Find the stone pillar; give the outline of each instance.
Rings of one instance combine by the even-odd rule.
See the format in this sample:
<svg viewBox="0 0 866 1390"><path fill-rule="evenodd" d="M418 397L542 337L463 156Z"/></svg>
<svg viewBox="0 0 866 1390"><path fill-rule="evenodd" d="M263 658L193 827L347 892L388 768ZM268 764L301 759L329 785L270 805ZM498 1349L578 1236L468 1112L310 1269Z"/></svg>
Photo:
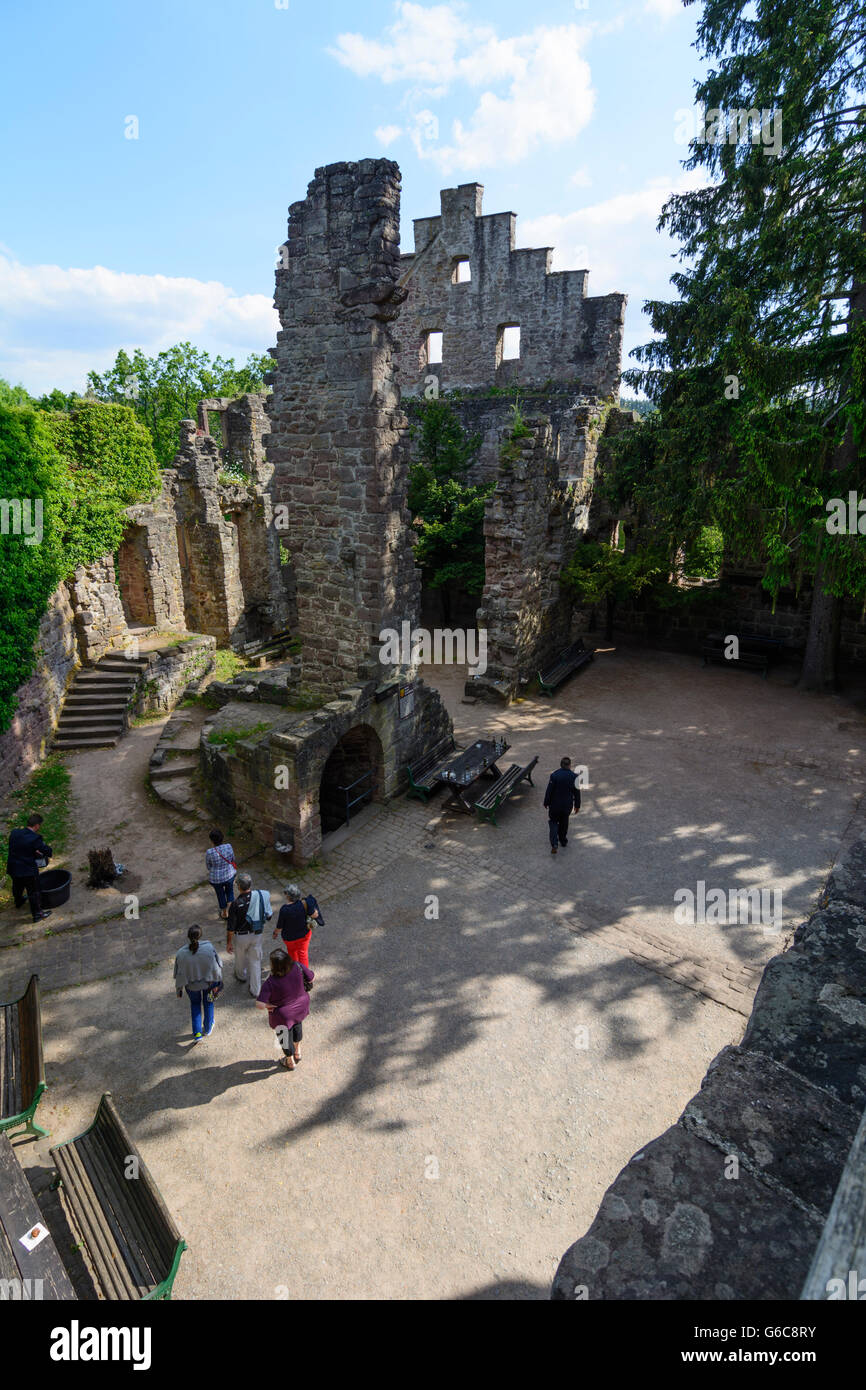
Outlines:
<svg viewBox="0 0 866 1390"><path fill-rule="evenodd" d="M412 556L412 540L406 503L408 456L396 371L397 351L392 326L406 293L398 288L400 168L387 159L335 164L317 171L305 200L291 206L288 239L277 278L275 301L282 325L274 355L273 394L267 402L272 431L265 441L273 473L273 504L287 506L289 519L283 538L293 560L297 586L297 620L303 685L325 695L357 680L391 675L378 664L379 630L418 618L421 582Z"/></svg>

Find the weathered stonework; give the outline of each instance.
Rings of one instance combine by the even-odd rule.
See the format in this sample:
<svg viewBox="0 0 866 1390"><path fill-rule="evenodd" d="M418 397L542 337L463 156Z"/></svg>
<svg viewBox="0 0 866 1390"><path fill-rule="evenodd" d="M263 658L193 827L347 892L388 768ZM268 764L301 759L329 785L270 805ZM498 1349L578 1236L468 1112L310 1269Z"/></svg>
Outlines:
<svg viewBox="0 0 866 1390"><path fill-rule="evenodd" d="M516 214L508 212L482 216L483 186L473 183L441 191L441 215L415 220L415 251L400 258L400 282L409 294L396 330L401 349L404 390L422 390L427 376L436 375L442 390L495 385L569 383L576 393L605 398L619 392L626 295L587 296L588 270L551 272L552 249L516 249ZM521 335L519 360L501 360L501 329L519 324ZM428 333L443 333L442 365L428 364L426 344ZM461 260L470 262L471 281L458 284L456 266Z"/></svg>
<svg viewBox="0 0 866 1390"><path fill-rule="evenodd" d="M295 571L300 659L253 681L242 678L217 693L234 703L254 702L270 730L221 748L202 735L202 766L217 808L235 820L286 827L294 839L294 863L303 864L317 853L330 822L337 823L350 786L384 800L404 789L407 766L452 728L438 693L413 680L412 670L379 662L380 631L417 621L421 583L413 559L406 496L408 480L407 419L400 408L393 324L405 296L398 290L400 174L391 160L367 160L318 170L304 201L293 205L275 299L282 325L274 355L273 394L267 403L272 428L264 442L273 468L272 502L288 509L292 521L285 537ZM321 705L311 714L290 707L297 685ZM414 687L407 701L397 692Z"/></svg>
<svg viewBox="0 0 866 1390"><path fill-rule="evenodd" d="M68 588L64 583L53 595L39 628L36 645L39 656L35 673L17 692L17 706L9 729L0 738L0 796L4 795L31 774L42 761L51 735L59 717L66 691L79 665L74 615Z"/></svg>
<svg viewBox="0 0 866 1390"><path fill-rule="evenodd" d="M791 948L767 964L741 1047L724 1049L712 1063L699 1094L690 1101L676 1125L635 1155L610 1187L588 1232L565 1253L552 1287L554 1300L643 1299L798 1299L866 1103L866 842L858 843L829 877L823 908L797 929ZM733 1180L732 1159L740 1174Z"/></svg>
<svg viewBox="0 0 866 1390"><path fill-rule="evenodd" d="M209 636L194 636L174 647L149 654L148 664L139 681L133 713L137 716L167 713L173 710L189 686L197 684L212 669L216 640Z"/></svg>
<svg viewBox="0 0 866 1390"><path fill-rule="evenodd" d="M321 692L376 674L379 631L414 615L419 603L419 577L413 561L406 499L408 458L397 382L393 323L405 295L398 289L400 177L397 165L384 159L318 169L305 200L292 205L283 267L277 271L275 300L282 326L274 354L273 395L267 400L272 430L265 442L274 471L273 500L290 508L291 526L283 542L291 553L297 586L297 634L301 642L302 679L307 688Z"/></svg>

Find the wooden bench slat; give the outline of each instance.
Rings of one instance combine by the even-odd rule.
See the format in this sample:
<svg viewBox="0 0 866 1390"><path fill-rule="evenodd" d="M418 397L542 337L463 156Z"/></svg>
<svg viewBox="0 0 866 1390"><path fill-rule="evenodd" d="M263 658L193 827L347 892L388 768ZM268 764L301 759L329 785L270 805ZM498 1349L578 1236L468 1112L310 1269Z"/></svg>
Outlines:
<svg viewBox="0 0 866 1390"><path fill-rule="evenodd" d="M583 638L579 640L559 656L553 664L546 669L538 672L538 679L543 694L552 693L568 676L593 660L595 654L586 648Z"/></svg>
<svg viewBox="0 0 866 1390"><path fill-rule="evenodd" d="M165 1263L154 1241L149 1240L136 1210L131 1191L135 1181L118 1176L115 1158L93 1131L79 1145L82 1160L99 1200L104 1224L126 1267L129 1277L141 1296L161 1282L161 1268Z"/></svg>
<svg viewBox="0 0 866 1390"><path fill-rule="evenodd" d="M128 1300L137 1298L138 1294L131 1282L128 1274L106 1237L100 1218L99 1201L73 1142L55 1151L55 1162L62 1180L61 1191L72 1221L94 1267L94 1271L104 1294L114 1300Z"/></svg>
<svg viewBox="0 0 866 1390"><path fill-rule="evenodd" d="M522 767L518 764L512 764L475 803L475 807L482 819L486 819L497 825L496 814L501 804L507 800L520 782L526 778L532 785L532 774L539 760L537 755L528 765Z"/></svg>
<svg viewBox="0 0 866 1390"><path fill-rule="evenodd" d="M145 1226L147 1246L150 1250L154 1269L158 1276L155 1282L162 1282L170 1269L181 1237L162 1199L158 1189L139 1151L120 1121L121 1130L113 1126L104 1128L102 1137L107 1151L112 1157L124 1197L134 1209L137 1221ZM128 1181L123 1175L128 1157L136 1157L139 1177Z"/></svg>
<svg viewBox="0 0 866 1390"><path fill-rule="evenodd" d="M90 1127L75 1139L52 1150L63 1192L90 1258L102 1296L111 1299L138 1299L169 1296L182 1251L186 1248L151 1175L114 1106L110 1093L104 1094ZM135 1159L137 1176L126 1177L128 1160Z"/></svg>

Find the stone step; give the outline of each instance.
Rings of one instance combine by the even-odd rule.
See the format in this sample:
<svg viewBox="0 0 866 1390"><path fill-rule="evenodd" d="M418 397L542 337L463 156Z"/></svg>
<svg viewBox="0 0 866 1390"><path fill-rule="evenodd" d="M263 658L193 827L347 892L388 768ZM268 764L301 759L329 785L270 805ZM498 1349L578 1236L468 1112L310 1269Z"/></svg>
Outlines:
<svg viewBox="0 0 866 1390"><path fill-rule="evenodd" d="M64 711L88 712L93 711L108 713L121 713L126 710L129 701L119 696L106 694L104 698L97 696L73 693L69 695L64 703Z"/></svg>
<svg viewBox="0 0 866 1390"><path fill-rule="evenodd" d="M150 773L151 783L168 781L182 778L189 778L191 774L198 770L198 761L184 760L179 759L172 762L168 762L161 767L153 768Z"/></svg>
<svg viewBox="0 0 866 1390"><path fill-rule="evenodd" d="M91 712L83 711L69 711L64 709L57 727L64 729L68 727L75 729L91 727L123 729L125 722L123 712L108 712L97 710Z"/></svg>
<svg viewBox="0 0 866 1390"><path fill-rule="evenodd" d="M62 721L58 724L55 734L55 738L83 737L88 738L95 737L117 739L121 737L125 731L124 725L119 722L105 723L82 723L75 721L71 723Z"/></svg>
<svg viewBox="0 0 866 1390"><path fill-rule="evenodd" d="M115 734L110 736L88 737L73 735L56 735L53 742L53 747L60 751L70 749L108 747L115 747L120 741L120 734Z"/></svg>

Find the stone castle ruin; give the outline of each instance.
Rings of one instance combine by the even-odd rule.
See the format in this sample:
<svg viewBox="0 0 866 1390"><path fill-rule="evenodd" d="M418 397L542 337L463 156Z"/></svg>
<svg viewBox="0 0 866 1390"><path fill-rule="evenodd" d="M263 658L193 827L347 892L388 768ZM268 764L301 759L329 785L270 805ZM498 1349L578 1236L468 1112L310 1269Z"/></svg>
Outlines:
<svg viewBox="0 0 866 1390"><path fill-rule="evenodd" d="M290 632L298 651L291 659L211 688L222 705L202 744L202 769L214 811L240 821L269 822L300 864L315 855L326 832L366 801L391 797L403 789L408 765L451 729L440 699L409 666L382 665L380 632L420 622L421 588L407 503L410 440L403 398L446 391L463 426L483 439L473 478L496 482L485 515L486 583L476 623L487 630L489 670L472 691L508 700L579 628L582 619L560 592L558 574L592 518L593 468L607 437L631 418L617 410L625 296L587 297L587 271L551 272L551 250L517 250L515 214L482 215L482 187L474 183L441 192L441 215L415 221L415 252L400 255L400 170L387 159L320 168L303 200L293 204L275 287L280 322L269 394L200 402L197 421L183 422L178 453L154 502L129 508L129 526L119 553L63 586L45 620L42 665L23 695L15 727L0 743L0 779L13 780L34 765L52 732L74 671L151 634L197 637L186 663L183 643L167 677L150 667L143 674L152 697L135 708L170 709L202 667L201 640L237 648ZM512 426L515 390L531 432L502 459ZM249 731L220 744L221 731Z"/></svg>

